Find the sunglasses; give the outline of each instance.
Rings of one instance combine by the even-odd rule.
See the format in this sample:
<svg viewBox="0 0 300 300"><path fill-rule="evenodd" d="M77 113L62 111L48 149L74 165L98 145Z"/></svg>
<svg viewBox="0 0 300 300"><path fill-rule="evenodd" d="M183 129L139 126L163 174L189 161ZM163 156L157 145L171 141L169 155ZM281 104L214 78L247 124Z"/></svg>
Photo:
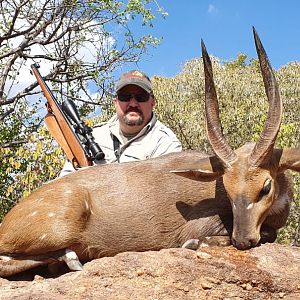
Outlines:
<svg viewBox="0 0 300 300"><path fill-rule="evenodd" d="M150 94L145 93L142 93L138 94L118 94L117 97L120 102L128 102L133 98L138 102L145 102L149 100L150 96Z"/></svg>

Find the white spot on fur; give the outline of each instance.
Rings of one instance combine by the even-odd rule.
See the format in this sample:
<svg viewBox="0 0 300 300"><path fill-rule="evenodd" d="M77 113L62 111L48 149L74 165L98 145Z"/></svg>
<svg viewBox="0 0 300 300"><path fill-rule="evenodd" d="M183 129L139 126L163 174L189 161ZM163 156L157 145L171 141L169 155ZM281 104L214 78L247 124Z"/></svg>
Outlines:
<svg viewBox="0 0 300 300"><path fill-rule="evenodd" d="M12 259L12 258L8 256L0 256L0 260L7 261L13 260Z"/></svg>
<svg viewBox="0 0 300 300"><path fill-rule="evenodd" d="M67 194L71 194L72 192L72 190L68 190L64 192Z"/></svg>
<svg viewBox="0 0 300 300"><path fill-rule="evenodd" d="M35 201L36 203L40 204L40 202L43 202L44 198L45 197L39 197L41 198L36 198Z"/></svg>
<svg viewBox="0 0 300 300"><path fill-rule="evenodd" d="M46 192L49 192L55 190L53 188L51 189L46 190Z"/></svg>
<svg viewBox="0 0 300 300"><path fill-rule="evenodd" d="M252 203L248 205L246 209L249 210L253 208L254 204Z"/></svg>
<svg viewBox="0 0 300 300"><path fill-rule="evenodd" d="M32 212L29 216L33 217L34 216L37 214L37 211L33 211L35 212Z"/></svg>
<svg viewBox="0 0 300 300"><path fill-rule="evenodd" d="M48 218L49 216L50 218L55 216L55 213L52 212L48 214Z"/></svg>
<svg viewBox="0 0 300 300"><path fill-rule="evenodd" d="M89 205L87 201L85 201L86 210L89 210Z"/></svg>
<svg viewBox="0 0 300 300"><path fill-rule="evenodd" d="M43 234L40 238L40 240L44 240L47 236L47 234Z"/></svg>

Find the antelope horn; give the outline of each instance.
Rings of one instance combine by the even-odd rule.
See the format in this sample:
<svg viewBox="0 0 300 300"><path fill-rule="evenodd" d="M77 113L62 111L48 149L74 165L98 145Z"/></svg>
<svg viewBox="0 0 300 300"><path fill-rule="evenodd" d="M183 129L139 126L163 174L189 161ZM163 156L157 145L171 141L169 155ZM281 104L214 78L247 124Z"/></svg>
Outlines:
<svg viewBox="0 0 300 300"><path fill-rule="evenodd" d="M267 118L262 132L260 136L259 140L255 146L249 158L249 163L256 166L260 166L268 162L271 157L278 132L280 127L282 116L283 106L280 97L277 83L269 61L266 53L263 47L259 37L254 27L253 28L253 32L255 41L256 49L258 56L266 93L269 103L269 108Z"/></svg>
<svg viewBox="0 0 300 300"><path fill-rule="evenodd" d="M224 137L222 132L222 128L219 116L219 110L218 101L213 78L212 66L211 61L208 54L205 46L203 40L201 40L202 55L204 68L205 80L205 100L206 122L208 138L211 145L215 153L218 157L225 168L229 168L231 163L236 159L236 155L227 143Z"/></svg>

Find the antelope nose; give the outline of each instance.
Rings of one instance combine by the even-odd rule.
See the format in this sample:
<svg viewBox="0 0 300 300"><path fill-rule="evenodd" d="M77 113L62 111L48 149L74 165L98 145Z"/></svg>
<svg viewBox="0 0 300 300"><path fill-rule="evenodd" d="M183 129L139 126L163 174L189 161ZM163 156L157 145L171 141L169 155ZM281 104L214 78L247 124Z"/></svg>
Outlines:
<svg viewBox="0 0 300 300"><path fill-rule="evenodd" d="M251 248L256 246L257 244L256 240L252 239L240 241L234 240L236 239L232 239L232 243L234 247L235 247L239 250L247 250Z"/></svg>

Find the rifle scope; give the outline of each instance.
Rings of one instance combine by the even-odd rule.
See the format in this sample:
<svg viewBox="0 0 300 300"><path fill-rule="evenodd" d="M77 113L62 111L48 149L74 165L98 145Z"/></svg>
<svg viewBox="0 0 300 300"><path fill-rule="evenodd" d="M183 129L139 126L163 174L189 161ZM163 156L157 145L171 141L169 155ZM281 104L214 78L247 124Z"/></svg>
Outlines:
<svg viewBox="0 0 300 300"><path fill-rule="evenodd" d="M91 128L85 124L83 122L80 118L78 111L75 104L73 100L69 99L67 99L62 102L62 109L65 113L69 120L73 126L77 135L80 135L81 139L80 139L84 145L86 150L93 161L96 160L100 160L104 159L104 154L102 150L98 144L94 141L94 138L92 134L92 128Z"/></svg>

